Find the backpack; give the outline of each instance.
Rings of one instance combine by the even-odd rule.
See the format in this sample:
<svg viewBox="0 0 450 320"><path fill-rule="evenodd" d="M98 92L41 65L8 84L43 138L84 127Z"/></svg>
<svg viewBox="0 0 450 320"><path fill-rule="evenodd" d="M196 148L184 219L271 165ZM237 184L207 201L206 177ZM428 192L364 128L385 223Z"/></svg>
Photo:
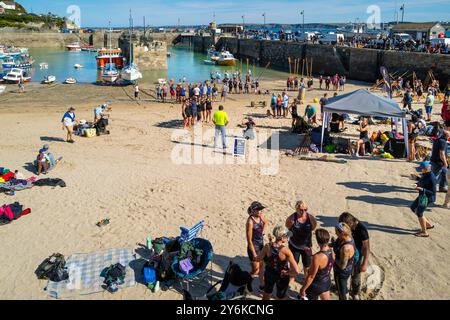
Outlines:
<svg viewBox="0 0 450 320"><path fill-rule="evenodd" d="M104 283L106 285L106 289L112 293L116 292L118 290L117 286L124 283L124 281L126 274L126 270L125 266L121 265L120 263L116 263L116 264L106 268L103 270L100 276L105 278Z"/></svg>
<svg viewBox="0 0 450 320"><path fill-rule="evenodd" d="M59 253L55 253L50 256L43 261L36 270L35 273L38 279L42 279L49 280L53 282L58 282L66 280L69 278L69 275L66 267L65 266L66 262L64 256Z"/></svg>

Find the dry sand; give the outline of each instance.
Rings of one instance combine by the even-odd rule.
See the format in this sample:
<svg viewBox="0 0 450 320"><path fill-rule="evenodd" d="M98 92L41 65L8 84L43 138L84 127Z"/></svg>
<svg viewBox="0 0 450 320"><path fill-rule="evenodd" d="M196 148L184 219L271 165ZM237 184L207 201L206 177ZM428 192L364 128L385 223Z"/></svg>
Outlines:
<svg viewBox="0 0 450 320"><path fill-rule="evenodd" d="M206 224L202 236L212 242L215 254L214 265L215 276L221 275L231 258L248 269L244 228L247 215L246 210L251 201L258 200L267 205L266 213L271 228L292 213L295 201L300 197L310 204L310 213L315 215L323 226L332 231L338 214L344 211L351 211L369 227L372 251L371 262L384 270L385 281L375 299L450 299L448 268L450 262L450 211L437 207L426 214L436 226L428 240L411 235L418 229L417 219L408 207L416 196L411 180L405 177L413 172L414 165L404 161L373 159L351 159L345 164L300 161L292 157L280 156L279 173L272 176L261 174L259 165L242 164L226 165L176 165L171 159L172 150L179 145L172 141L173 130L180 127L180 106L143 101L137 103L130 100L132 89L110 88L85 85L44 87L40 85L30 85L25 94L7 93L0 96L0 165L12 169L19 169L29 177L33 174L25 169L43 143L50 143L52 152L58 157L63 156L64 160L48 177L63 178L68 188L35 188L19 192L13 197L0 194L0 204L17 201L32 209L32 214L0 228L0 299L49 299L43 289L45 282L37 280L33 272L43 259L56 251L68 256L74 253L86 253L121 247L137 248L136 243L144 243L147 236L177 236L180 226L190 227L204 218ZM111 135L89 139L77 137L74 145L58 141L66 137L60 126L60 118L70 104L77 106L77 118L91 120L94 106L106 101L113 102L110 125ZM246 114L265 114L264 108L253 109L249 107L251 100L269 100L269 97L242 96L233 95L224 105L231 119L230 128L236 128ZM171 291L153 294L142 285L121 290L115 295L105 293L79 298L98 299L182 299L181 294ZM282 128L281 147L288 149L296 147L299 138L287 132L292 120L257 117L258 130ZM263 88L282 90L285 80L263 83ZM99 229L94 223L104 218L111 218L111 224ZM323 93L316 91L307 95L309 101ZM439 194L437 204L443 204L444 194ZM355 127L349 124L351 136L355 134ZM357 85L348 85L346 91L354 90Z"/></svg>

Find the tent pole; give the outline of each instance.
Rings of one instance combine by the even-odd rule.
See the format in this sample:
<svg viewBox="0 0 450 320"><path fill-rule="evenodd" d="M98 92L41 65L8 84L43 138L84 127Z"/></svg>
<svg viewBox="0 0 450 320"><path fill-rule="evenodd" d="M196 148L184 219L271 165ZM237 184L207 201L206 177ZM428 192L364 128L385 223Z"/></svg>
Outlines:
<svg viewBox="0 0 450 320"><path fill-rule="evenodd" d="M322 126L322 130L321 141L320 152L323 153L323 145L325 129L325 124L327 119L327 115L328 113L324 111L323 121Z"/></svg>
<svg viewBox="0 0 450 320"><path fill-rule="evenodd" d="M409 159L410 152L409 148L408 139L408 130L406 118L404 118L402 119L403 133L405 143L405 147L406 155L407 159Z"/></svg>

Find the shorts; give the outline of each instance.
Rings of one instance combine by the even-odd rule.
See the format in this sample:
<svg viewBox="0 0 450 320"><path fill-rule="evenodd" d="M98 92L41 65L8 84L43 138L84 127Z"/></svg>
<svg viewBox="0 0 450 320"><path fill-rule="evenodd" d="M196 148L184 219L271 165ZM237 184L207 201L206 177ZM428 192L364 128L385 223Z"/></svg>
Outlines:
<svg viewBox="0 0 450 320"><path fill-rule="evenodd" d="M308 268L311 266L312 262L312 252L311 248L304 247L306 248L302 249L299 249L295 248L290 244L289 243L289 248L293 254L294 258L297 263L299 263L300 259L300 255L302 259L302 263L304 268Z"/></svg>
<svg viewBox="0 0 450 320"><path fill-rule="evenodd" d="M189 109L185 109L183 116L184 118L188 118L192 116L191 115Z"/></svg>
<svg viewBox="0 0 450 320"><path fill-rule="evenodd" d="M206 110L205 106L201 106L203 107L200 107L200 111L204 112Z"/></svg>
<svg viewBox="0 0 450 320"><path fill-rule="evenodd" d="M189 111L190 116L192 117L196 117L197 115L197 109L195 108L190 108Z"/></svg>
<svg viewBox="0 0 450 320"><path fill-rule="evenodd" d="M266 268L264 275L265 283L264 288L264 292L267 294L272 294L274 286L276 285L276 291L277 289L276 295L278 299L284 299L286 296L287 292L289 288L290 278L289 276L283 277L282 277L274 272Z"/></svg>
<svg viewBox="0 0 450 320"><path fill-rule="evenodd" d="M259 256L264 247L264 244L259 244L253 243L254 249L255 247L256 255L258 256L253 256L253 255L249 247L247 247L247 250L248 256L251 262L253 262L253 260Z"/></svg>
<svg viewBox="0 0 450 320"><path fill-rule="evenodd" d="M431 114L432 112L432 108L434 107L430 106L425 106L425 109L427 114Z"/></svg>
<svg viewBox="0 0 450 320"><path fill-rule="evenodd" d="M319 296L324 293L331 290L331 280L327 281L318 283L314 283L314 282L307 288L306 293L306 297L310 300L318 300Z"/></svg>
<svg viewBox="0 0 450 320"><path fill-rule="evenodd" d="M274 110L276 110L276 105L271 105L271 109Z"/></svg>

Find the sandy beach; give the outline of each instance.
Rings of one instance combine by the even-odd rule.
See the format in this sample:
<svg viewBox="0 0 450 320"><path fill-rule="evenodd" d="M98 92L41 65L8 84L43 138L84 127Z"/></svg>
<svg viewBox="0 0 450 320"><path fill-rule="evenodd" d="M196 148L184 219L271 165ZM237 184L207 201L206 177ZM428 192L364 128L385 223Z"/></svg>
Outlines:
<svg viewBox="0 0 450 320"><path fill-rule="evenodd" d="M231 120L229 129L236 129L245 116L253 115L259 131L280 130L279 171L273 175L262 174L260 164L176 164L172 159L173 149L181 146L173 139L174 130L182 128L180 104L150 102L149 96L141 92L142 100L132 101L132 87L116 88L91 85L57 85L46 87L35 84L27 86L24 94L9 92L0 95L0 166L21 171L28 177L33 176L28 164L35 159L37 150L47 142L55 155L64 157L62 163L45 177L60 178L66 182L67 188L34 187L11 196L0 194L0 205L17 201L32 209L31 214L0 228L0 299L50 299L44 289L46 282L38 280L33 272L43 259L56 252L69 256L75 253L90 253L112 248L136 248L138 243L145 243L146 237L178 236L180 226L189 227L204 219L206 224L201 236L211 241L214 249L213 271L216 278L222 275L231 258L246 269L250 268L246 252L245 226L247 207L256 199L269 207L265 211L270 223L269 231L293 212L296 200L304 199L322 226L333 232L339 214L345 211L352 213L367 225L371 238L371 263L383 271L384 281L380 290L364 297L372 299L450 299L448 268L450 261L450 210L435 206L427 215L436 226L429 239L414 237L419 222L408 207L417 195L408 177L417 165L399 160L384 160L380 158L348 159L346 164L304 161L284 155L283 151L298 146L298 135L289 133L292 119L274 119L265 117L266 108L250 108L251 101L269 101L271 96L233 95L223 104ZM93 108L107 101L112 103L110 126L111 134L90 139L77 137L75 144L67 144L59 121L69 106L75 106L77 118L92 121ZM182 299L182 295L173 291L151 293L143 284L126 288L113 295L106 292L88 296L80 296L76 299ZM262 89L281 92L285 85L285 80L262 82ZM307 93L307 102L312 103L314 98L320 98L324 92L317 90ZM346 93L370 85L350 82L346 87ZM349 130L346 134L356 140L356 126L347 123ZM102 228L96 227L96 222L109 217L112 223ZM437 205L442 205L446 194L438 193ZM148 92L155 87L142 85L141 89ZM439 112L441 105L436 101L435 112ZM197 145L200 150L209 149Z"/></svg>

